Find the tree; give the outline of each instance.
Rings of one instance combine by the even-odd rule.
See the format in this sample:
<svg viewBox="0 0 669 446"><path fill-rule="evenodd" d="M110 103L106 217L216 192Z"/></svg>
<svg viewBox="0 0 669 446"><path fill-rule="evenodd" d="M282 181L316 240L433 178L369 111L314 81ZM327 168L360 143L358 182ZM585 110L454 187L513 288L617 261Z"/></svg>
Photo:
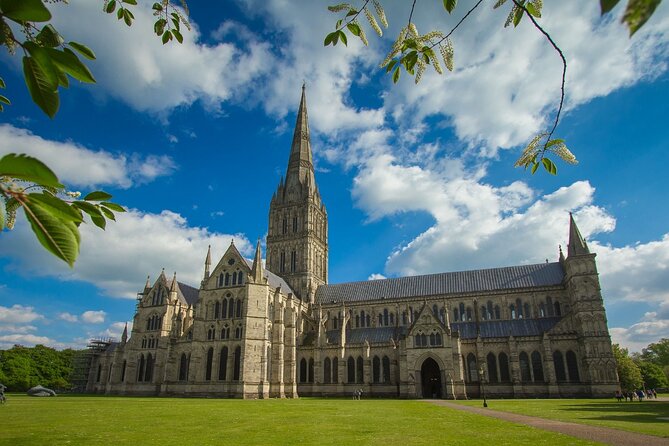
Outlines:
<svg viewBox="0 0 669 446"><path fill-rule="evenodd" d="M665 375L663 369L659 365L646 361L635 361L641 373L642 378L646 388L660 388L669 387L669 381Z"/></svg>
<svg viewBox="0 0 669 446"><path fill-rule="evenodd" d="M669 338L662 338L659 342L649 344L646 348L642 349L641 357L643 360L651 362L659 366L669 366Z"/></svg>
<svg viewBox="0 0 669 446"><path fill-rule="evenodd" d="M628 349L622 348L617 344L612 345L614 355L617 365L617 371L621 389L624 391L633 391L642 387L642 378L640 370L638 366L629 355Z"/></svg>
<svg viewBox="0 0 669 446"><path fill-rule="evenodd" d="M70 349L60 351L39 344L31 348L16 345L10 349L0 352L0 381L12 391L24 391L38 384L47 387L57 389L70 389L69 377L72 371L72 358L75 351Z"/></svg>
<svg viewBox="0 0 669 446"><path fill-rule="evenodd" d="M67 263L72 267L79 253L80 241L79 227L86 213L94 224L104 230L108 219L115 220L115 212L126 212L123 207L110 201L112 196L104 191L94 191L77 200L79 193L67 191L50 168L35 158L26 155L8 154L0 159L0 231L13 228L17 210L22 208L34 234L45 249ZM24 80L33 101L46 114L53 119L60 105L59 88L69 88L69 78L87 83L95 83L95 78L79 56L89 60L95 59L95 53L84 44L67 40L49 23L53 17L47 6L48 0L0 0L0 43L13 55L18 47L24 54L22 60ZM180 43L184 40L180 32L182 24L189 29L189 24L182 12L167 0L162 0L152 5L156 19L154 30L164 44L174 39ZM138 5L136 0L104 0L103 9L108 14L116 13L117 19L131 27L134 16L128 7ZM0 111L12 102L5 96L0 94ZM17 38L14 32L15 27L20 30L25 38ZM185 0L180 0L186 15L188 11ZM6 88L4 80L0 77L0 88ZM52 0L51 3L66 2L66 0Z"/></svg>
<svg viewBox="0 0 669 446"><path fill-rule="evenodd" d="M419 33L416 23L412 20L417 1L413 0L407 23L400 31L389 53L380 64L392 77L393 82L397 83L403 70L415 78L415 83L419 82L427 67L431 65L437 73L442 74L440 58L436 55L437 49L445 66L451 72L454 67L454 48L450 37L484 1L478 0L448 32L433 30L423 34ZM565 96L565 83L567 64L564 54L554 40L538 23L542 15L543 0L497 0L492 8L498 9L506 5L510 8L503 26L518 26L524 16L528 18L536 29L541 32L561 59L563 65L559 104L552 127L536 135L525 148L514 166L518 167L530 168L533 175L541 164L547 172L553 175L557 175L557 167L549 156L555 155L570 164L576 164L577 160L565 144L564 140L552 137L559 123ZM357 18L363 13L369 25L380 37L383 33L380 24L387 28L389 24L384 10L379 0L361 0L362 6L354 6L348 3L342 3L328 7L331 12L345 14L335 22L335 30L325 36L324 45L336 45L340 42L347 46L347 33L360 39L365 46L369 43L363 28ZM661 0L629 0L621 20L629 27L630 37L651 17ZM620 0L600 0L601 14L607 14L618 4ZM442 0L444 8L451 15L458 4L457 0ZM372 2L376 16L367 7Z"/></svg>

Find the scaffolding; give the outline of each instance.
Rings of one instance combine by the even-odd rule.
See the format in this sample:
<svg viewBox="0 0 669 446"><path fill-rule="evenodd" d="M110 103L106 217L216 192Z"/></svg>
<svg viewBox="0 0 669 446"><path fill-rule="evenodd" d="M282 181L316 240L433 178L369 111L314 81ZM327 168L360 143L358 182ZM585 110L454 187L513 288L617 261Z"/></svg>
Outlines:
<svg viewBox="0 0 669 446"><path fill-rule="evenodd" d="M72 391L78 393L85 393L87 388L88 381L91 368L94 358L106 350L112 343L116 342L112 337L105 339L91 339L88 344L86 349L76 352L72 359L72 372L70 380L73 386Z"/></svg>

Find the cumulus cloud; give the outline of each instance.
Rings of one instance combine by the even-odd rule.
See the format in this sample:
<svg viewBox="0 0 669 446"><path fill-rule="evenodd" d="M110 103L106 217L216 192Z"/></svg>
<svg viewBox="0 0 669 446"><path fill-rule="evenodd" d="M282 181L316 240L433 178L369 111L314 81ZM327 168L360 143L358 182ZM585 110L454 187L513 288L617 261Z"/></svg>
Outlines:
<svg viewBox="0 0 669 446"><path fill-rule="evenodd" d="M515 29L504 29L502 25L506 15L506 7L499 10L484 5L452 37L455 49L455 71L440 76L428 70L418 86L406 75L397 86L386 93L384 106L402 127L410 128L430 115L442 117L446 125L453 127L458 138L486 156L495 155L497 148L512 147L526 142L536 133L548 127L559 99L561 60L544 37L526 19ZM645 27L630 39L626 28L614 17L600 18L599 5L594 2L546 2L540 22L562 49L568 61L565 111L638 81L653 78L666 70L667 42L669 35L669 8L662 4ZM463 13L446 16L437 1L417 6L414 17L421 33L433 29L449 30ZM624 8L617 9L619 15Z"/></svg>
<svg viewBox="0 0 669 446"><path fill-rule="evenodd" d="M28 323L45 318L36 312L33 307L16 304L11 307L0 306L0 324L4 325L7 324L21 324Z"/></svg>
<svg viewBox="0 0 669 446"><path fill-rule="evenodd" d="M79 318L75 315L67 312L62 312L57 315L58 319L60 319L69 322L77 322Z"/></svg>
<svg viewBox="0 0 669 446"><path fill-rule="evenodd" d="M382 274L378 273L372 273L368 278L368 280L380 280L388 278Z"/></svg>
<svg viewBox="0 0 669 446"><path fill-rule="evenodd" d="M83 42L95 51L98 60L89 63L100 87L114 97L141 111L162 112L200 100L215 109L235 95L243 96L257 78L271 68L273 56L269 50L269 44L253 39L242 43L230 40L210 45L202 42L202 37L196 23L191 32L184 30L182 44L174 43L163 45L153 31L154 18L150 2L142 2L132 9L135 19L132 27L127 27L113 16L102 12L99 3L85 0L76 0L65 6L54 6L54 26L69 40Z"/></svg>
<svg viewBox="0 0 669 446"><path fill-rule="evenodd" d="M197 286L203 275L203 264L208 245L212 245L212 253L222 255L232 240L243 255L250 257L253 253L253 246L243 234L226 234L211 232L206 228L190 226L185 218L171 211L164 211L159 214L145 213L134 209L126 213L117 214L117 221L109 224L104 232L90 224L82 225L80 229L82 238L80 255L73 269L69 269L65 264L46 252L36 240L27 223L20 214L15 229L3 235L4 240L0 248L0 256L11 258L8 268L25 273L56 277L62 280L84 281L92 284L108 295L114 297L135 298L138 291L142 289L148 273L156 277L164 267L168 272L177 271L179 281Z"/></svg>
<svg viewBox="0 0 669 446"><path fill-rule="evenodd" d="M16 334L0 335L0 349L7 349L11 348L15 345L29 346L33 346L38 344L47 345L54 348L66 348L67 345L45 336L41 336L32 334L28 334L14 333Z"/></svg>
<svg viewBox="0 0 669 446"><path fill-rule="evenodd" d="M93 311L95 310L90 310L83 312L81 316L81 320L86 323L95 324L104 323L106 315L106 312L101 310Z"/></svg>
<svg viewBox="0 0 669 446"><path fill-rule="evenodd" d="M106 185L128 188L134 184L149 182L160 176L170 175L177 166L169 156L161 155L142 156L138 154L115 154L102 150L92 150L70 141L62 142L44 139L28 130L14 127L8 124L0 125L0 156L9 153L22 153L36 157L48 165L56 174L62 182L69 186L91 187L95 186Z"/></svg>
<svg viewBox="0 0 669 446"><path fill-rule="evenodd" d="M610 333L612 338L612 342L618 343L632 351L640 352L642 348L646 347L651 343L656 342L660 339L669 337L669 314L667 314L669 309L669 301L665 301L660 307L660 312L649 312L645 313L642 319L628 327L614 327L610 328Z"/></svg>

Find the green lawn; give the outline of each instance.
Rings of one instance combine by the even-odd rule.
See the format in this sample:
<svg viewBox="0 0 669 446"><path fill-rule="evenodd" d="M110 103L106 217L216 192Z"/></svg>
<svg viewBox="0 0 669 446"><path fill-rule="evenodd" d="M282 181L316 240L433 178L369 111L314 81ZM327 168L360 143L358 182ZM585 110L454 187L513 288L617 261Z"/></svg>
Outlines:
<svg viewBox="0 0 669 446"><path fill-rule="evenodd" d="M610 400L594 399L580 399L576 400L566 399L509 400L488 400L490 410L491 409L550 419L602 426L664 437L669 437L669 402L651 400L642 402L618 402L612 398ZM466 405L481 406L481 401L472 400L457 402Z"/></svg>
<svg viewBox="0 0 669 446"><path fill-rule="evenodd" d="M433 405L422 401L318 399L241 401L243 400L64 396L49 398L33 398L21 395L9 395L9 402L0 408L0 445L93 445L97 444L188 445L342 445L476 445L487 444L578 445L593 444L570 437Z"/></svg>

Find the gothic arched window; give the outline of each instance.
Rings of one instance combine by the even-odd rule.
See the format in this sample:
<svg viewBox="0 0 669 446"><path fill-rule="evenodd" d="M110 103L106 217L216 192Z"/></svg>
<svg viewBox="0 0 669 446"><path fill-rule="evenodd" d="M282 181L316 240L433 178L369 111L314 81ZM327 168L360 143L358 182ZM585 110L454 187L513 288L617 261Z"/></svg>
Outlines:
<svg viewBox="0 0 669 446"><path fill-rule="evenodd" d="M519 364L521 376L521 382L530 382L532 381L530 365L529 359L527 353L521 352L519 356Z"/></svg>
<svg viewBox="0 0 669 446"><path fill-rule="evenodd" d="M534 382L543 382L544 380L543 367L541 355L538 351L534 351L531 356L532 366L534 378Z"/></svg>
<svg viewBox="0 0 669 446"><path fill-rule="evenodd" d="M221 380L226 380L227 372L228 347L223 347L221 350L220 354L219 363L219 370L218 379Z"/></svg>
<svg viewBox="0 0 669 446"><path fill-rule="evenodd" d="M500 374L500 382L509 382L510 380L508 357L504 352L498 354Z"/></svg>
<svg viewBox="0 0 669 446"><path fill-rule="evenodd" d="M206 369L205 380L210 382L212 374L213 354L213 346L208 349L206 360Z"/></svg>
<svg viewBox="0 0 669 446"><path fill-rule="evenodd" d="M556 380L559 382L567 380L565 371L563 354L559 351L555 351L553 354L554 370L555 368Z"/></svg>
<svg viewBox="0 0 669 446"><path fill-rule="evenodd" d="M498 383L497 364L496 357L491 351L487 356L486 360L487 364L487 376L488 382L493 383Z"/></svg>
<svg viewBox="0 0 669 446"><path fill-rule="evenodd" d="M324 379L324 383L328 385L331 381L331 362L330 358L325 358L323 365Z"/></svg>
<svg viewBox="0 0 669 446"><path fill-rule="evenodd" d="M233 380L237 381L240 379L241 363L241 347L239 346L235 348L234 357L234 361Z"/></svg>
<svg viewBox="0 0 669 446"><path fill-rule="evenodd" d="M364 377L363 368L363 357L359 356L356 361L356 381L359 383L363 383L363 375Z"/></svg>
<svg viewBox="0 0 669 446"><path fill-rule="evenodd" d="M355 383L355 376L356 378L355 369L355 362L354 357L350 356L347 361L347 377L348 383Z"/></svg>
<svg viewBox="0 0 669 446"><path fill-rule="evenodd" d="M241 299L237 299L236 304L236 316L237 318L241 318L242 316L242 303Z"/></svg>
<svg viewBox="0 0 669 446"><path fill-rule="evenodd" d="M187 378L187 374L188 366L187 357L185 353L182 353L180 360L180 364L178 378L179 381L185 381Z"/></svg>
<svg viewBox="0 0 669 446"><path fill-rule="evenodd" d="M579 377L579 373L577 361L577 357L573 351L569 350L566 354L567 367L569 375L569 381L574 382L578 382L580 381Z"/></svg>
<svg viewBox="0 0 669 446"><path fill-rule="evenodd" d="M378 356L374 356L372 363L373 377L373 381L374 383L378 383L380 382L381 374L381 362L379 357Z"/></svg>
<svg viewBox="0 0 669 446"><path fill-rule="evenodd" d="M299 379L300 383L304 383L307 382L307 362L305 358L302 358L300 362L300 369Z"/></svg>

